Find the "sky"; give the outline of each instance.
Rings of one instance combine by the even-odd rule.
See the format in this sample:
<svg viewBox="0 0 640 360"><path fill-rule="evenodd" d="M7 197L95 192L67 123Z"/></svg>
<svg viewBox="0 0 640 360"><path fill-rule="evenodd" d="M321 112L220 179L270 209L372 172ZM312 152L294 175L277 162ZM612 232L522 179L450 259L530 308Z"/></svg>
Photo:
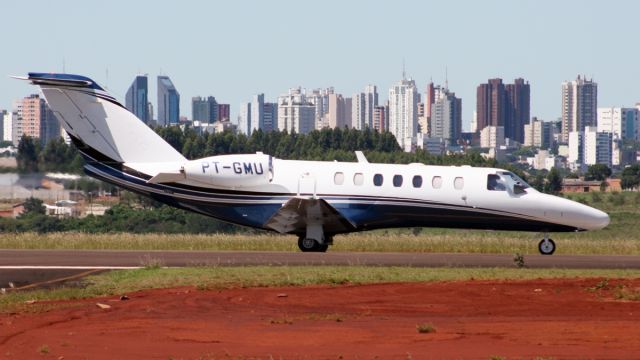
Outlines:
<svg viewBox="0 0 640 360"><path fill-rule="evenodd" d="M232 119L236 117L240 103L250 101L253 94L264 93L266 101L272 101L292 87L319 88L332 87L346 96L362 91L367 84L377 84L381 102L387 100L389 87L402 78L403 60L407 75L415 80L422 94L430 78L437 84L444 84L446 72L450 89L462 98L463 128L467 129L476 105L476 86L490 78L501 77L506 84L521 76L531 84L531 115L546 120L558 119L561 109L561 83L583 74L598 82L598 106L631 106L640 101L639 26L640 2L628 0L593 1L553 0L414 1L340 0L305 1L251 0L215 1L169 1L9 0L3 2L0 23L0 74L8 75L0 78L0 109L10 109L13 101L37 91L34 87L8 77L33 71L83 74L95 80L124 103L124 95L136 75L147 73L150 77L149 100L156 105L156 75L169 75L181 96L181 115L191 117L191 96L215 96L218 103L231 103Z"/></svg>

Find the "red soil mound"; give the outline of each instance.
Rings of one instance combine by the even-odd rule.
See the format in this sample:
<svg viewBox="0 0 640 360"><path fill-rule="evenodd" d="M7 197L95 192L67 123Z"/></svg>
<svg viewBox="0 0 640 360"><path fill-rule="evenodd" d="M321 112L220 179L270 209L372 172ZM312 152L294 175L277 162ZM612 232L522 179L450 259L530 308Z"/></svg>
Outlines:
<svg viewBox="0 0 640 360"><path fill-rule="evenodd" d="M153 290L129 294L130 301L117 301L118 297L66 302L63 307L37 314L21 313L0 316L0 358L106 359L139 358L287 358L319 359L356 358L472 358L487 359L492 356L526 358L640 358L640 301L617 299L621 294L639 294L640 280L611 280L607 285L595 278L527 281L483 281L301 287L297 288L258 288L203 291L190 288ZM422 324L431 324L436 332L420 333L416 327ZM109 309L100 309L95 302L111 305Z"/></svg>

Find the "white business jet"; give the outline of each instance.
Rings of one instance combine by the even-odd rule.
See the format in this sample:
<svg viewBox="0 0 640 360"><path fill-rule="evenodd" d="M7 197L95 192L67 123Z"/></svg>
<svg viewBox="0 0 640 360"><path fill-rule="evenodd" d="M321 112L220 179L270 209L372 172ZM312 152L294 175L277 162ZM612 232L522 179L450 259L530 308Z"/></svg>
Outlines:
<svg viewBox="0 0 640 360"><path fill-rule="evenodd" d="M24 79L40 87L49 105L74 143L86 160L85 171L91 176L170 205L241 225L297 235L299 248L303 251L324 252L332 244L334 235L352 232L385 228L410 227L431 227L531 231L545 233L539 244L539 253L551 255L557 247L547 233L603 229L610 222L607 213L570 200L538 192L513 173L501 169L464 166L435 166L416 163L405 165L369 163L361 152L357 152L357 162L340 162L281 160L262 153L215 156L189 161L92 80L84 76L65 74L30 73Z"/></svg>

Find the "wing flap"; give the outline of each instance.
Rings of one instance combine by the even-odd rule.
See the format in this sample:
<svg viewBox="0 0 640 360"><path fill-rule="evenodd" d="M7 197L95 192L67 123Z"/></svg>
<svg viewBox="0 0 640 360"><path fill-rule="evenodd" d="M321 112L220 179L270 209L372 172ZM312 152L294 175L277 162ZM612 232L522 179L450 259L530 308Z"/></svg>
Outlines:
<svg viewBox="0 0 640 360"><path fill-rule="evenodd" d="M324 200L300 197L292 197L263 225L280 233L301 233L306 231L307 224L311 223L316 224L321 224L325 233L341 233L355 230L356 226L336 209Z"/></svg>

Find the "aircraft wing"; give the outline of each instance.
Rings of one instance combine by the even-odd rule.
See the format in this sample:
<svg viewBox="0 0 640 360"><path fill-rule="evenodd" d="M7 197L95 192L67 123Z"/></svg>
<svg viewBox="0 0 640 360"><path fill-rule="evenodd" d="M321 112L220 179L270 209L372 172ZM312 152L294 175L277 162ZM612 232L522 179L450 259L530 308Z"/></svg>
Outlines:
<svg viewBox="0 0 640 360"><path fill-rule="evenodd" d="M266 227L282 233L304 233L310 223L317 224L321 224L325 233L339 233L351 231L356 229L355 225L348 219L342 215L332 206L323 199L317 199L298 197L293 197L284 204L264 225Z"/></svg>

